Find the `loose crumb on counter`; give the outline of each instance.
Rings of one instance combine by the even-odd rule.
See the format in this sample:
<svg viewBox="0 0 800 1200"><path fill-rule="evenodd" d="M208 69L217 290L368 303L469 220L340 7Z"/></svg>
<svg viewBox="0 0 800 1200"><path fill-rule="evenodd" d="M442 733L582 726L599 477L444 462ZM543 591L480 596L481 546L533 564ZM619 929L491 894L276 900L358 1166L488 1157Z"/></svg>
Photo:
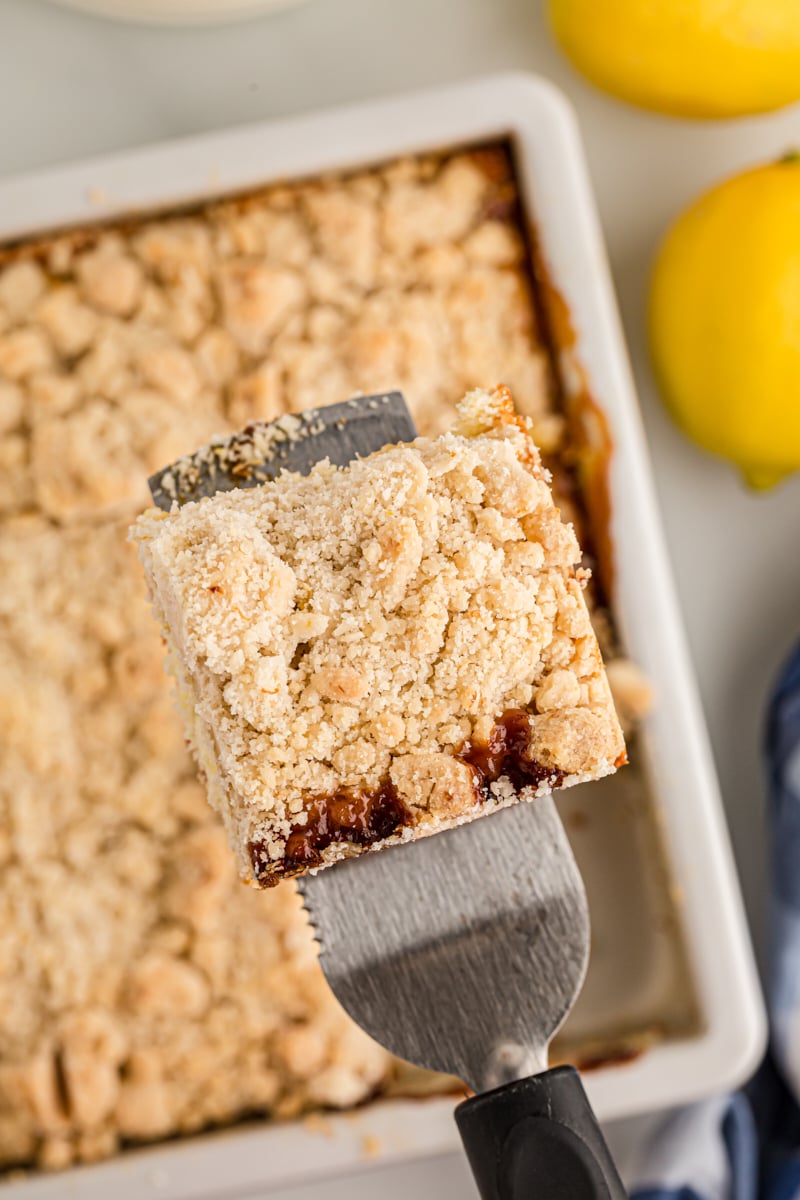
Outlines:
<svg viewBox="0 0 800 1200"><path fill-rule="evenodd" d="M374 1160L382 1156L385 1151L384 1141L375 1134L365 1134L361 1141L360 1153L362 1158L366 1160Z"/></svg>

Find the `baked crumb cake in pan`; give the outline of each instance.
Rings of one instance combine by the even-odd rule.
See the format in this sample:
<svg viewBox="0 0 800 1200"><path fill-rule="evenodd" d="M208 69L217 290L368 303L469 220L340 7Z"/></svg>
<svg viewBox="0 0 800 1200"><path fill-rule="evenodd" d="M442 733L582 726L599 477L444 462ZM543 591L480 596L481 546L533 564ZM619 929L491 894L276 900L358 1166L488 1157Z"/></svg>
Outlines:
<svg viewBox="0 0 800 1200"><path fill-rule="evenodd" d="M317 966L313 942L292 883L263 892L241 887L221 825L208 808L184 741L135 549L126 543L127 528L148 502L147 475L226 430L363 391L403 388L423 434L439 433L453 421L451 403L472 387L507 382L559 481L568 446L533 301L509 155L503 146L398 162L351 176L271 188L250 197L103 230L83 230L0 252L0 712L4 744L0 770L0 1163L58 1167L111 1155L123 1144L187 1133L259 1112L288 1119L315 1107L348 1107L379 1093L414 1090L420 1079L361 1034L336 1006ZM623 664L620 713L634 716L644 692ZM609 624L594 612L608 656Z"/></svg>
<svg viewBox="0 0 800 1200"><path fill-rule="evenodd" d="M584 598L578 544L571 526L562 523L527 425L517 417L507 387L472 391L462 400L453 433L391 446L340 469L323 460L305 477L286 473L255 488L222 493L166 512L152 508L133 528L177 683L184 718L215 808L223 814L243 878L266 886L353 854L437 832L525 798L607 775L625 758L622 737Z"/></svg>

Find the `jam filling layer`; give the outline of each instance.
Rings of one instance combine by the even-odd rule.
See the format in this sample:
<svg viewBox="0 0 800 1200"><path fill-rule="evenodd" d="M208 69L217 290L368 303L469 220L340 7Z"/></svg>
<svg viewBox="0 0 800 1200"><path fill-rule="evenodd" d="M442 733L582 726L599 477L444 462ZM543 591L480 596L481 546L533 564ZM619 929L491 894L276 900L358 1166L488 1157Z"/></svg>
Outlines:
<svg viewBox="0 0 800 1200"><path fill-rule="evenodd" d="M363 847L368 847L386 839L403 826L411 823L411 814L392 783L388 780L373 790L338 790L331 794L314 797L309 805L306 824L294 826L288 837L283 860L277 864L264 861L264 845L259 842L251 842L249 846L251 861L256 879L262 886L272 886L281 877L290 877L321 864L324 850L334 843L346 842Z"/></svg>
<svg viewBox="0 0 800 1200"><path fill-rule="evenodd" d="M387 780L375 789L340 789L332 793L313 797L308 808L306 823L293 826L286 843L284 858L279 862L268 862L264 843L253 841L248 847L255 877L260 886L272 886L280 879L294 876L322 864L324 851L334 843L345 842L362 847L369 847L387 839L403 827L412 824L412 814L391 782ZM516 791L548 784L553 788L560 788L566 776L560 769L533 761L526 756L531 740L531 718L523 709L510 709L496 722L487 741L468 741L454 756L472 769L476 802L483 803L490 797L490 785L502 777L507 777Z"/></svg>
<svg viewBox="0 0 800 1200"><path fill-rule="evenodd" d="M467 741L455 756L470 766L475 777L476 790L480 799L485 801L489 796L490 785L501 777L507 777L516 791L547 783L553 788L560 788L567 774L558 768L544 765L527 757L531 741L531 717L523 709L510 709L495 723L487 742Z"/></svg>

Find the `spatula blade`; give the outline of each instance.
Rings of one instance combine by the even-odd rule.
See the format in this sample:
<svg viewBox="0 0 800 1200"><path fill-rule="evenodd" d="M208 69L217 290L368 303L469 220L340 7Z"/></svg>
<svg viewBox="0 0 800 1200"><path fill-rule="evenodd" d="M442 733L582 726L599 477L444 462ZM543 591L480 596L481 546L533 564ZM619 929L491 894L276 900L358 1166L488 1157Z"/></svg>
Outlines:
<svg viewBox="0 0 800 1200"><path fill-rule="evenodd" d="M302 879L299 884L320 945L322 967L335 995L351 1017L383 1046L414 1064L458 1076L479 1092L547 1068L548 1044L568 1013L583 983L589 956L589 915L584 887L554 801L547 795L412 844L367 854Z"/></svg>
<svg viewBox="0 0 800 1200"><path fill-rule="evenodd" d="M184 457L153 475L148 482L154 503L164 510L223 491L253 487L275 478L284 470L307 475L316 463L327 458L333 465L344 466L360 456L366 456L391 443L414 440L417 432L402 393L394 392L358 397L336 404L285 416L270 422L253 422L238 434L221 436L197 451Z"/></svg>

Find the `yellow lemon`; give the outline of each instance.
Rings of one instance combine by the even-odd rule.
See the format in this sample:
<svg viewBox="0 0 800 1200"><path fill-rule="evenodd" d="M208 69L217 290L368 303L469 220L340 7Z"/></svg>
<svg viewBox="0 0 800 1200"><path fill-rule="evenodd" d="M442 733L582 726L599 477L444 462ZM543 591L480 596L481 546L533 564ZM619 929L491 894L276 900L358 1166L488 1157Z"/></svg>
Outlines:
<svg viewBox="0 0 800 1200"><path fill-rule="evenodd" d="M655 369L667 405L680 427L703 448L736 462L752 487L769 487L800 467L800 154L793 154L778 162L753 169L716 186L681 215L668 232L659 250L651 282L649 313L650 342Z"/></svg>
<svg viewBox="0 0 800 1200"><path fill-rule="evenodd" d="M550 17L555 34L575 66L599 87L631 103L666 113L690 117L728 117L771 110L800 99L800 0L550 0Z"/></svg>

